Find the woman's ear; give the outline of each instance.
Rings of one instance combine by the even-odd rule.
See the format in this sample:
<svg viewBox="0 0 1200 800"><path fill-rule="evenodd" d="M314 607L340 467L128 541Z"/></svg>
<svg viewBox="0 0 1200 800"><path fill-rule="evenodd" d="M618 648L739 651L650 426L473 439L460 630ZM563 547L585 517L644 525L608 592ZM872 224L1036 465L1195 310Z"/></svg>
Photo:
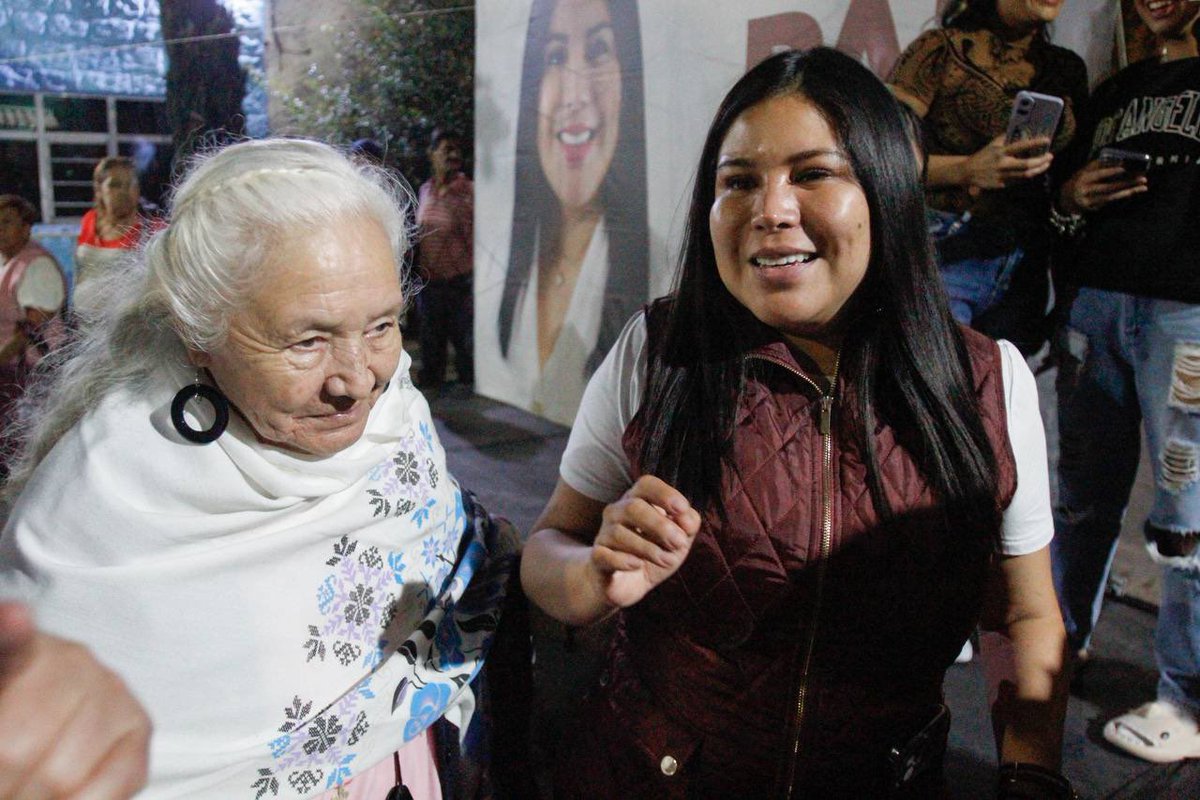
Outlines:
<svg viewBox="0 0 1200 800"><path fill-rule="evenodd" d="M212 357L209 353L195 349L189 348L187 352L189 362L194 366L200 368L206 368L212 365Z"/></svg>

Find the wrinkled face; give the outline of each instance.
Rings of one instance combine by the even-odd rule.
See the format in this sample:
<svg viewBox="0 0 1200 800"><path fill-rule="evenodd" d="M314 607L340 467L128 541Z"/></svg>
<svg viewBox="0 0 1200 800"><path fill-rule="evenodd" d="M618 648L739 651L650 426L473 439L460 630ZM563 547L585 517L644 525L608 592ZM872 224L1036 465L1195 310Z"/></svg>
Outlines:
<svg viewBox="0 0 1200 800"><path fill-rule="evenodd" d="M1167 38L1180 36L1191 28L1200 12L1200 3L1183 0L1136 0L1136 8L1140 17L1154 35Z"/></svg>
<svg viewBox="0 0 1200 800"><path fill-rule="evenodd" d="M1059 14L1065 0L997 0L996 9L1002 23L1011 28L1018 29L1037 27L1054 21Z"/></svg>
<svg viewBox="0 0 1200 800"><path fill-rule="evenodd" d="M113 168L96 186L97 204L106 210L112 217L125 218L132 216L137 210L140 190L136 174L131 170L124 168Z"/></svg>
<svg viewBox="0 0 1200 800"><path fill-rule="evenodd" d="M866 274L871 248L868 203L846 155L829 125L811 102L796 93L766 99L742 113L731 126L719 150L715 186L715 199L710 212L710 231L720 277L727 290L759 320L789 336L820 339L835 333L839 315Z"/></svg>
<svg viewBox="0 0 1200 800"><path fill-rule="evenodd" d="M612 161L618 137L621 102L621 76L607 0L559 0L553 13L543 56L543 73L539 94L538 149L540 164L548 182L562 205L568 208L582 207L592 203Z"/></svg>
<svg viewBox="0 0 1200 800"><path fill-rule="evenodd" d="M245 306L233 316L227 338L213 353L191 353L195 364L208 367L217 385L263 441L306 454L329 457L357 441L365 429L368 413L398 367L402 345L398 322L403 299L391 248L383 228L371 219L349 215L330 227L301 231L286 238L263 268L262 277Z"/></svg>
<svg viewBox="0 0 1200 800"><path fill-rule="evenodd" d="M441 175L457 172L462 168L462 158L461 147L456 140L449 138L440 140L437 146L429 151L431 164L435 173Z"/></svg>
<svg viewBox="0 0 1200 800"><path fill-rule="evenodd" d="M6 259L12 257L24 247L30 238L31 226L25 223L15 208L7 207L0 210L0 255Z"/></svg>

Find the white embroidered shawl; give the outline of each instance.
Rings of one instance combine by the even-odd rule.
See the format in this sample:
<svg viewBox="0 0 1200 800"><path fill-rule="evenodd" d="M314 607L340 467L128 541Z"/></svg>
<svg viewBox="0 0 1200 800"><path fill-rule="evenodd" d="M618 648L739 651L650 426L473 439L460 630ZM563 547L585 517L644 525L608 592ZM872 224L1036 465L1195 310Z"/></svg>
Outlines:
<svg viewBox="0 0 1200 800"><path fill-rule="evenodd" d="M189 373L164 376L157 392L111 394L57 444L21 495L0 541L0 594L24 596L33 602L39 624L49 632L84 642L128 683L154 719L150 783L142 798L301 798L325 791L384 758L443 714L462 728L475 706L468 681L478 670L503 598L506 565L466 523L460 490L448 474L427 404L408 378L408 355L372 411L362 440L331 458L305 457L260 444L236 413L224 435L210 445L187 444L170 426L169 404Z"/></svg>

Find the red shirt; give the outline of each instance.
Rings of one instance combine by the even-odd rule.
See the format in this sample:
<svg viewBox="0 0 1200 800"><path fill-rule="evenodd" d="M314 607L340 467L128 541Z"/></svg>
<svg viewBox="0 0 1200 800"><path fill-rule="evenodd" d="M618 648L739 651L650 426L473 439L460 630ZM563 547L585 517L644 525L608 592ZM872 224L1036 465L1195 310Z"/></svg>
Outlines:
<svg viewBox="0 0 1200 800"><path fill-rule="evenodd" d="M417 223L420 229L420 265L430 281L445 281L473 271L473 182L460 172L444 186L436 187L433 179L426 181L420 188L418 198Z"/></svg>

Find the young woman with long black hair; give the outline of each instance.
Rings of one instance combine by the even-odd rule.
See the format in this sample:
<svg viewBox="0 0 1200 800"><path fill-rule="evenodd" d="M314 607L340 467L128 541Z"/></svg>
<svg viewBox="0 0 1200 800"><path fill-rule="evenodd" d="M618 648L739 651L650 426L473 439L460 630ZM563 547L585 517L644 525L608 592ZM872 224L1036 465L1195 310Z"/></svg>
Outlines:
<svg viewBox="0 0 1200 800"><path fill-rule="evenodd" d="M688 218L677 291L632 319L589 385L561 466L561 478L526 547L521 576L531 599L571 626L620 613L612 655L557 784L563 797L937 797L945 738L942 677L969 632L979 621L1010 636L1015 652L1014 678L997 706L1005 790L1034 784L1069 793L1057 771L1064 706L1064 634L1051 582L1047 546L1051 533L1044 441L1032 377L1015 349L955 325L937 281L914 156L897 101L863 66L830 49L774 55L742 77L722 102L704 145Z"/></svg>

